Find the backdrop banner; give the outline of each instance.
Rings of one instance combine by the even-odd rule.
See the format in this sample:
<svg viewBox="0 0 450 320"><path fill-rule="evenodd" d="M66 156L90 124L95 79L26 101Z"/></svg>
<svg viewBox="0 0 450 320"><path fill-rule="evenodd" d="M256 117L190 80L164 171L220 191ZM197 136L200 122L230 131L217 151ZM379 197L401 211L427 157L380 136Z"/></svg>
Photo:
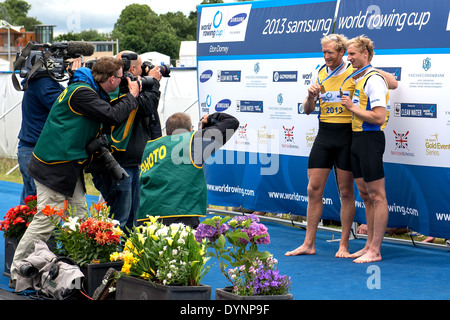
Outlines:
<svg viewBox="0 0 450 320"><path fill-rule="evenodd" d="M197 65L199 108L199 116L217 111L230 113L240 120L240 128L223 148L207 161L205 168L208 187L208 204L238 207L260 211L305 215L308 202L307 187L307 169L308 157L318 129L318 107L312 115L304 114L302 104L308 89L323 63L320 40L325 34L340 33L350 38L363 34L371 38L375 45L374 67L384 70L396 76L400 87L390 91L391 103L391 117L385 130L386 147L384 156L390 227L408 227L415 231L432 236L450 238L450 199L448 192L450 185L450 108L444 99L449 89L450 66L447 62L450 54L450 2L443 0L424 1L418 0L398 0L324 1L293 0L289 1L261 1L214 5L202 5L198 7ZM323 199L323 219L339 220L340 200L333 170L326 184ZM356 222L365 223L364 205L356 190Z"/></svg>

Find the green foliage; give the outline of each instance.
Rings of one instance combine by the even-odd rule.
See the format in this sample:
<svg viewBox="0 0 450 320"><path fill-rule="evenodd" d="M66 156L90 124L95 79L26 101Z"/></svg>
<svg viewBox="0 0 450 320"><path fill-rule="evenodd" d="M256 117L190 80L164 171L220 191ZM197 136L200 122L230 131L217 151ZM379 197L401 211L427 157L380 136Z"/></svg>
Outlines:
<svg viewBox="0 0 450 320"><path fill-rule="evenodd" d="M131 4L123 9L110 34L104 34L92 29L88 30L84 30L78 33L68 32L70 33L60 35L53 40L56 41L98 41L119 40L121 50L130 50L140 54L151 51L156 51L169 56L174 60L179 58L179 49L182 41L195 41L197 33L197 12L193 11L187 16L180 12L170 12L159 15L154 12L148 5L142 4ZM24 25L27 30L34 30L34 25L42 23L35 18L27 17L27 13L32 6L23 0L6 0L0 4L0 18L17 25ZM214 1L203 1L202 4L223 3L222 0Z"/></svg>
<svg viewBox="0 0 450 320"><path fill-rule="evenodd" d="M83 41L81 40L88 41L105 41L112 40L109 34L103 33L101 33L94 29L87 29L89 30L84 30L79 33L76 33L70 32L66 34L62 34L54 38L55 43L56 42L63 41Z"/></svg>
<svg viewBox="0 0 450 320"><path fill-rule="evenodd" d="M179 49L182 40L195 40L196 36L197 18L196 14L190 14L188 18L181 12L169 13L158 15L147 5L133 4L126 7L122 12L114 27L111 37L119 39L120 46L122 50L129 50L137 52L139 54L150 51L156 51L169 56L173 59L179 58Z"/></svg>
<svg viewBox="0 0 450 320"><path fill-rule="evenodd" d="M0 3L0 19L4 20L8 22L13 25L23 25L27 31L34 31L34 25L41 24L41 22L35 18L27 16L28 12L32 6L25 1L21 0L6 0L2 3Z"/></svg>
<svg viewBox="0 0 450 320"><path fill-rule="evenodd" d="M166 285L171 285L194 286L199 285L202 278L208 272L210 267L205 265L209 258L205 258L205 247L195 240L193 229L182 224L172 224L166 227L153 216L150 221L139 227L134 226L126 240L124 251L111 254L111 261L123 260L124 262L121 272L126 275L142 278L152 282L157 282Z"/></svg>

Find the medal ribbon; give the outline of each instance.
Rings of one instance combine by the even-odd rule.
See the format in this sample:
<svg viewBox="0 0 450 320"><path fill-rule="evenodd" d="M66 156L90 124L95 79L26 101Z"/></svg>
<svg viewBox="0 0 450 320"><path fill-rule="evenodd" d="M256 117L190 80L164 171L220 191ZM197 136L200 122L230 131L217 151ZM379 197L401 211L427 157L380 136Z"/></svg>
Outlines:
<svg viewBox="0 0 450 320"><path fill-rule="evenodd" d="M334 75L337 71L341 69L344 64L344 60L339 67L338 67L329 74L325 79L321 81L318 79L319 86L320 85L322 85L322 83ZM319 70L319 73L326 65L325 63Z"/></svg>
<svg viewBox="0 0 450 320"><path fill-rule="evenodd" d="M339 89L340 92L342 92L341 89L345 82L349 79L370 68L371 67L373 66L370 64L368 64L368 65L358 70L357 70L350 75L344 80Z"/></svg>

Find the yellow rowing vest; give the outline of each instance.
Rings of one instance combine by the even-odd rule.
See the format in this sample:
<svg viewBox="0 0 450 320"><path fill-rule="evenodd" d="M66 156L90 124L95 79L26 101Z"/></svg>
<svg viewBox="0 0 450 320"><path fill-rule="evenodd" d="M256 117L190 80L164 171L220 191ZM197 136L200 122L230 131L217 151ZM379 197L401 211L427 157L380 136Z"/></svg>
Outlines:
<svg viewBox="0 0 450 320"><path fill-rule="evenodd" d="M352 98L355 86L354 78L352 78L343 83L346 78L353 73L353 68L351 65L347 65L345 71L338 75L334 75L322 83L326 91L325 93L319 93L320 107L319 122L336 123L351 123L352 119L352 114L341 103L341 99L339 89L342 85L342 92ZM323 67L319 70L317 82L322 81L328 77L327 68Z"/></svg>
<svg viewBox="0 0 450 320"><path fill-rule="evenodd" d="M371 110L372 107L369 98L366 94L364 90L366 84L368 79L372 76L381 76L386 84L386 88L388 86L383 76L376 70L372 70L367 73L363 77L356 85L352 103L364 110ZM386 116L384 124L381 126L373 124L366 122L354 115L352 119L352 131L356 132L367 131L383 131L387 124L389 119L390 113L390 103L389 90L387 90L386 97Z"/></svg>

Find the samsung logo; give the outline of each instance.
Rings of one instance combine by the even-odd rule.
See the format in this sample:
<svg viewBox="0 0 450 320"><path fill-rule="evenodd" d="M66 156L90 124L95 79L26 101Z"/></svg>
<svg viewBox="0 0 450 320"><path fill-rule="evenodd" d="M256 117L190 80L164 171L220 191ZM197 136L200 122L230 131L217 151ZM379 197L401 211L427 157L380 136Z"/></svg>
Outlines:
<svg viewBox="0 0 450 320"><path fill-rule="evenodd" d="M203 83L207 81L212 77L213 73L213 71L211 70L207 70L203 72L200 76L200 82Z"/></svg>
<svg viewBox="0 0 450 320"><path fill-rule="evenodd" d="M227 110L231 105L231 101L228 99L223 99L216 104L215 109L217 112L221 112Z"/></svg>
<svg viewBox="0 0 450 320"><path fill-rule="evenodd" d="M247 18L247 14L246 13L243 13L236 15L229 20L228 25L229 26L235 26L243 22Z"/></svg>

